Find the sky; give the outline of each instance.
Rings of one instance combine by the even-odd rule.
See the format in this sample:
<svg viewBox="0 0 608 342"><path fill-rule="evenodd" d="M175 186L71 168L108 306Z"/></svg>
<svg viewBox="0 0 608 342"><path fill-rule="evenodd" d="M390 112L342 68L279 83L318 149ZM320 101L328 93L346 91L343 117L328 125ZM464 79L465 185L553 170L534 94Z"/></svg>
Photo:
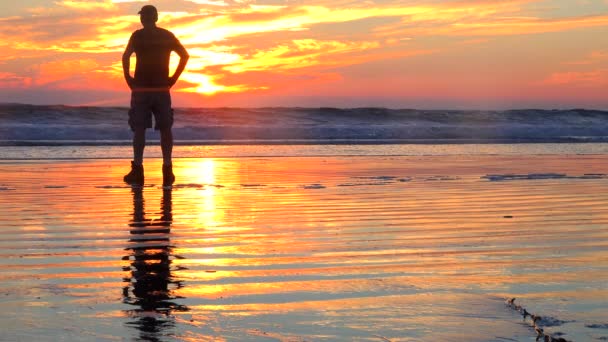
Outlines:
<svg viewBox="0 0 608 342"><path fill-rule="evenodd" d="M160 0L153 2L129 0L21 0L3 2L0 23L0 102L97 106L129 106L130 92L122 76L121 58L131 33L141 27L137 13L142 5L153 4L159 9L158 26L171 30L187 49L191 57L181 79L172 90L174 107L258 107L262 106L347 107L373 107L443 109L583 108L608 109L608 0L466 0L446 1L426 0L394 1L306 0ZM172 55L172 67L177 65L177 55Z"/></svg>

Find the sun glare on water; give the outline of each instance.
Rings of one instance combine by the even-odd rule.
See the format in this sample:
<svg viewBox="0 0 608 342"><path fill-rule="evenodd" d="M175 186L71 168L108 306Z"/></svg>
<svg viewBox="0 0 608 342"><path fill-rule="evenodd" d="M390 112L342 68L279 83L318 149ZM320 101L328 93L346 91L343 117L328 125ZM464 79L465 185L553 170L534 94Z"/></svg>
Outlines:
<svg viewBox="0 0 608 342"><path fill-rule="evenodd" d="M189 220L198 227L214 227L220 225L223 220L224 213L221 207L222 198L217 194L216 183L217 162L212 159L194 160L184 167L182 178L191 180L195 184L203 185L203 188L194 192L196 195L191 198L192 209L187 212L193 213Z"/></svg>

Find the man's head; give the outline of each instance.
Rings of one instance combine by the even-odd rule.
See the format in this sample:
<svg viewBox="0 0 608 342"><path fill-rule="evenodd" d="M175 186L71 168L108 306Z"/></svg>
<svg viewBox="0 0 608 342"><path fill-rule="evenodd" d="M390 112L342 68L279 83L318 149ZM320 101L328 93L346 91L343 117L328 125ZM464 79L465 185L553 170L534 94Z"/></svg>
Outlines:
<svg viewBox="0 0 608 342"><path fill-rule="evenodd" d="M141 10L137 13L140 14L140 20L143 26L146 27L155 26L156 23L158 19L158 14L157 10L154 6L150 5L146 5L141 8Z"/></svg>

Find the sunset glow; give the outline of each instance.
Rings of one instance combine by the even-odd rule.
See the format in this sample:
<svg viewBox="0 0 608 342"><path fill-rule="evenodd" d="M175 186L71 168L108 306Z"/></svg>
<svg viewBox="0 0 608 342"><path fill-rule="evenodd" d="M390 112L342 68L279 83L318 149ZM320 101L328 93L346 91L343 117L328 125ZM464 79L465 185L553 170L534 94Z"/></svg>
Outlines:
<svg viewBox="0 0 608 342"><path fill-rule="evenodd" d="M576 1L557 0L457 1L325 1L182 0L153 2L160 12L158 26L169 29L180 39L191 55L187 68L174 90L174 102L179 106L355 106L487 108L540 107L553 108L566 106L608 108L605 89L608 84L608 49L603 42L608 30L608 2L598 0ZM0 33L0 102L12 102L86 105L91 104L128 105L129 92L122 77L120 58L131 33L141 27L137 11L148 2L139 0L55 1L34 0L23 4L17 2L6 4L0 20L3 29Z"/></svg>

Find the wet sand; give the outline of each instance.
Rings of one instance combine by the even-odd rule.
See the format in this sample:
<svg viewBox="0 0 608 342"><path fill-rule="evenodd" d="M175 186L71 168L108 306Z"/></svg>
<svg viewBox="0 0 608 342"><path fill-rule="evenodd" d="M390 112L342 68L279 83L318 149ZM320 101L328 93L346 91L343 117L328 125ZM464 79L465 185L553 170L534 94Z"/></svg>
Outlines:
<svg viewBox="0 0 608 342"><path fill-rule="evenodd" d="M544 330L574 341L608 340L608 175L608 155L475 156L215 158L184 158L175 160L176 186L167 192L160 187L160 159L146 159L147 186L136 190L121 184L128 160L0 160L1 283L0 340L5 341L273 341L534 341L536 334L530 324L503 302L514 296L519 304L546 318Z"/></svg>

